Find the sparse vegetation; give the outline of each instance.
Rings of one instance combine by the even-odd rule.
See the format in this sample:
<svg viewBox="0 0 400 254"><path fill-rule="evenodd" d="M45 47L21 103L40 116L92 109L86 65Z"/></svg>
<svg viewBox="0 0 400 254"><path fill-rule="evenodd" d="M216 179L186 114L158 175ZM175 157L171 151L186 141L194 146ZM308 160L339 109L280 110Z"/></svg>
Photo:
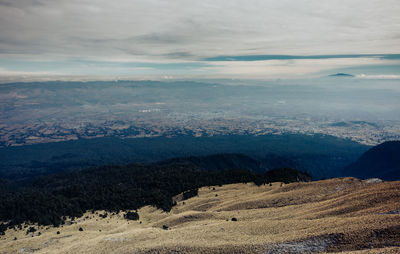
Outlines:
<svg viewBox="0 0 400 254"><path fill-rule="evenodd" d="M33 233L37 231L34 227L31 226L31 228L30 226L26 232L26 234Z"/></svg>
<svg viewBox="0 0 400 254"><path fill-rule="evenodd" d="M185 200L193 197L198 195L198 189L196 188L197 189L193 189L186 191L183 192L183 200Z"/></svg>
<svg viewBox="0 0 400 254"><path fill-rule="evenodd" d="M133 211L128 211L124 216L125 219L132 220L139 220L139 214L135 211L131 212Z"/></svg>

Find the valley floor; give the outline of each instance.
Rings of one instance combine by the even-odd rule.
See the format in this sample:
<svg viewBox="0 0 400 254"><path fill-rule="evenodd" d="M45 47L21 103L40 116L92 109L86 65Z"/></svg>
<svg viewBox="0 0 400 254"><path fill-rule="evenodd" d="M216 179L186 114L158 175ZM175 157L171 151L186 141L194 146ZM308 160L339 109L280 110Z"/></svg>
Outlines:
<svg viewBox="0 0 400 254"><path fill-rule="evenodd" d="M123 218L123 214L109 214L105 219L98 216L104 212L88 213L71 223L58 228L39 226L37 232L26 234L27 228L20 230L8 230L5 236L0 236L0 253L155 253L322 253L329 252L352 253L400 253L400 182L385 182L363 181L352 178L342 178L306 183L297 183L287 184L275 183L258 187L253 184L236 184L201 188L197 197L178 202L169 214L151 207L144 207L139 210L140 221L128 221ZM79 231L80 226L84 231Z"/></svg>

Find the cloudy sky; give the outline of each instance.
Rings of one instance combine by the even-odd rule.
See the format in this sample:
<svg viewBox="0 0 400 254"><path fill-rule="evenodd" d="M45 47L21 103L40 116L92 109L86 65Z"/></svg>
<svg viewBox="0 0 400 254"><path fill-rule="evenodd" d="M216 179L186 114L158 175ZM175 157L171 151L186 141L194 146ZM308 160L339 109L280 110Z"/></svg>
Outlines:
<svg viewBox="0 0 400 254"><path fill-rule="evenodd" d="M200 1L182 0L114 0L0 0L0 77L43 76L49 75L126 76L167 77L275 78L316 76L339 72L346 72L365 77L400 77L400 0L249 0L245 1L229 0L204 0Z"/></svg>

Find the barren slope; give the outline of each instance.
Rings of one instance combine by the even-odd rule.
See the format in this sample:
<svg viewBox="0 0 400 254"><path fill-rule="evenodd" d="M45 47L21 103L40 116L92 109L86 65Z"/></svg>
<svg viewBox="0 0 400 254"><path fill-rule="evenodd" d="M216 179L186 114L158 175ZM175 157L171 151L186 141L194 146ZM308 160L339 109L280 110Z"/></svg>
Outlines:
<svg viewBox="0 0 400 254"><path fill-rule="evenodd" d="M96 214L88 213L73 224L57 228L40 227L35 233L26 234L26 228L22 230L9 230L0 239L0 253L153 253L177 251L182 252L223 253L299 253L322 252L381 253L400 253L400 182L387 182L379 183L363 181L352 178L345 178L306 183L296 183L284 185L280 183L258 187L252 184L237 184L202 188L199 192L199 196L178 203L169 214L151 207L144 207L139 210L140 221L125 221L120 214L101 218ZM163 225L168 226L168 230L162 229ZM83 231L78 231L79 227L83 227Z"/></svg>

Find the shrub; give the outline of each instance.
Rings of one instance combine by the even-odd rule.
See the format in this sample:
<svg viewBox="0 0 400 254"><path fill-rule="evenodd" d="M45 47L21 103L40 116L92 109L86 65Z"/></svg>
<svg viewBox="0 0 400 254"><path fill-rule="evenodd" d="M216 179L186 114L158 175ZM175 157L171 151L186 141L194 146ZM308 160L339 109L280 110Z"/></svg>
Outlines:
<svg viewBox="0 0 400 254"><path fill-rule="evenodd" d="M137 212L135 211L131 212L133 211L128 211L124 216L125 219L130 220L139 220L139 216Z"/></svg>
<svg viewBox="0 0 400 254"><path fill-rule="evenodd" d="M198 195L198 189L194 189L190 190L183 192L183 200L186 200L193 197Z"/></svg>
<svg viewBox="0 0 400 254"><path fill-rule="evenodd" d="M35 232L37 230L33 227L29 227L29 228L26 233L27 234Z"/></svg>

